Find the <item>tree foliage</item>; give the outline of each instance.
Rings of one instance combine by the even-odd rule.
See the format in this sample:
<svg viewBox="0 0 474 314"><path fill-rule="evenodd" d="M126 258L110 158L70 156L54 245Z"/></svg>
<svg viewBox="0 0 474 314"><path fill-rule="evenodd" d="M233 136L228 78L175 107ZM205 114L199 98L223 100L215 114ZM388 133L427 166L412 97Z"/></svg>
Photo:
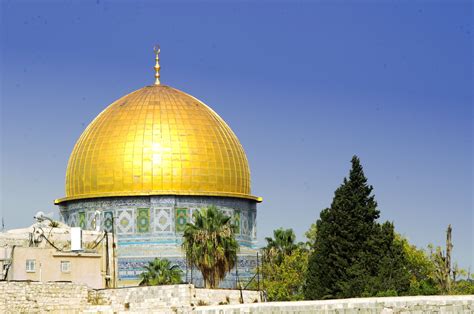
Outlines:
<svg viewBox="0 0 474 314"><path fill-rule="evenodd" d="M317 232L317 225L316 223L312 223L310 226L310 228L305 232L305 236L307 240L306 245L307 248L311 250L313 247L316 240Z"/></svg>
<svg viewBox="0 0 474 314"><path fill-rule="evenodd" d="M189 266L195 266L201 271L204 281L205 287L212 288L216 288L226 275L235 265L239 247L234 235L235 226L231 222L231 217L226 216L220 210L213 206L194 212L193 217L194 223L188 223L185 228L182 246L186 254L186 258Z"/></svg>
<svg viewBox="0 0 474 314"><path fill-rule="evenodd" d="M267 293L267 297L269 301L287 301L302 300L304 299L303 288L306 275L308 256L308 251L300 248L296 248L289 253L281 256L281 261L278 263L269 261L263 264L261 270L264 280L262 283L263 287Z"/></svg>
<svg viewBox="0 0 474 314"><path fill-rule="evenodd" d="M263 249L263 261L260 267L260 273L262 279L261 286L266 292L268 301L282 301L303 300L303 288L306 275L308 256L308 252L305 248L303 243L295 243L296 237L292 229L286 229L280 228L273 231L273 238L269 237L266 238L267 245ZM256 288L256 284L254 281L250 287Z"/></svg>
<svg viewBox="0 0 474 314"><path fill-rule="evenodd" d="M268 237L265 238L267 245L264 249L264 257L267 262L274 263L282 263L284 256L289 255L296 249L298 248L299 244L295 243L296 237L292 229L286 229L280 228L273 231L274 238Z"/></svg>
<svg viewBox="0 0 474 314"><path fill-rule="evenodd" d="M429 259L432 265L432 272L430 277L432 277L439 294L474 294L474 282L473 278L470 278L470 274L464 269L458 267L456 262L453 267L447 268L446 252L439 246L435 247L433 245L429 245ZM452 248L452 244L448 243L447 246L451 245Z"/></svg>
<svg viewBox="0 0 474 314"><path fill-rule="evenodd" d="M387 294L401 294L409 289L409 274L404 265L405 257L402 246L396 243L393 224L389 223L380 224L376 221L380 214L372 191L373 187L368 184L358 157L354 156L352 160L352 167L348 178L344 178L343 183L335 192L331 207L324 209L316 223L317 234L309 261L305 291L305 298L310 299L341 298Z"/></svg>
<svg viewBox="0 0 474 314"><path fill-rule="evenodd" d="M434 279L435 266L426 251L419 249L414 245L410 244L407 239L404 238L398 234L396 235L395 241L402 246L406 257L406 266L408 269L410 276L410 286L408 294L411 295L434 295L439 293L439 289Z"/></svg>
<svg viewBox="0 0 474 314"><path fill-rule="evenodd" d="M446 248L429 246L429 252L419 249L395 232L393 222L378 223L379 214L372 187L368 184L358 157L354 156L352 160L352 168L349 175L335 192L331 206L320 213L320 217L305 234L308 240L305 244L295 242L295 235L291 229L278 229L274 231L274 238L266 238L268 244L264 249L264 258L265 264L262 268L269 299L273 301L308 299L342 298L370 296L423 295L446 294L474 294L474 281L470 274L451 262L451 251L453 247L451 240L451 226L448 226Z"/></svg>
<svg viewBox="0 0 474 314"><path fill-rule="evenodd" d="M179 265L171 265L170 260L156 258L145 267L145 271L140 274L140 278L141 280L139 284L141 286L167 285L172 284L177 284L181 283L181 278L182 272L178 266Z"/></svg>
<svg viewBox="0 0 474 314"><path fill-rule="evenodd" d="M406 265L410 274L410 287L408 295L426 295L449 294L474 294L474 281L470 276L469 272L459 267L456 262L450 270L447 270L446 255L441 247L428 246L428 250L422 250L411 244L404 238L397 234L396 240L403 246L406 257ZM447 283L448 279L450 282L449 286ZM452 243L447 245L452 247Z"/></svg>
<svg viewBox="0 0 474 314"><path fill-rule="evenodd" d="M472 279L461 279L463 280L456 281L453 286L451 292L450 290L450 294L459 295L470 295L474 294L474 280Z"/></svg>

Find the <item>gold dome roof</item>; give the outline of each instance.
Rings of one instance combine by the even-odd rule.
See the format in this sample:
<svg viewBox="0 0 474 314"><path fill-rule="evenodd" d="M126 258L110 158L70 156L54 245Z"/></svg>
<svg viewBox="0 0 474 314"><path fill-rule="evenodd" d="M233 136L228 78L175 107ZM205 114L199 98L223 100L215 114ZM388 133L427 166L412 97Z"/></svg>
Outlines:
<svg viewBox="0 0 474 314"><path fill-rule="evenodd" d="M77 199L116 196L164 195L193 195L237 197L260 201L261 199L250 194L250 171L245 153L237 137L219 115L203 103L188 94L164 85L146 86L121 98L110 105L92 121L77 141L69 160L66 176L66 197L55 201L58 203Z"/></svg>

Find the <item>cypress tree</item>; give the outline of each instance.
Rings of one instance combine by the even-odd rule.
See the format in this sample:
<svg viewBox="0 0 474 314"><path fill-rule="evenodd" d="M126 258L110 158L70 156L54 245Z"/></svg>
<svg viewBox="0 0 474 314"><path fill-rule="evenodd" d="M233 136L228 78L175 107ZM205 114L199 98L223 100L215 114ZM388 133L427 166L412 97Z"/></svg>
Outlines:
<svg viewBox="0 0 474 314"><path fill-rule="evenodd" d="M397 275L395 280L400 286L393 284L383 285L384 279L382 270L386 273L390 272L389 267L394 266L393 255L398 258L396 264L397 270L403 269L403 252L401 247L397 248L393 246L394 233L392 223L381 225L376 222L380 214L372 191L373 187L368 184L358 157L354 156L352 160L352 167L348 178L344 178L343 183L335 192L331 206L322 211L316 223L318 231L309 262L305 288L305 299L343 298L361 296L366 294L375 295L379 286L384 291L393 289L400 290L406 286L405 272L401 271L401 275Z"/></svg>

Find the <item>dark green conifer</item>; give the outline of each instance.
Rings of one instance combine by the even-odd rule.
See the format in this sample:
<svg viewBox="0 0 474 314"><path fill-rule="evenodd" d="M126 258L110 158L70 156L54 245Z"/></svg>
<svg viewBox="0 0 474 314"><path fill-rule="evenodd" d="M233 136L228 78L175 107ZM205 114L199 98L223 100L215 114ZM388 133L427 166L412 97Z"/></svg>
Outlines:
<svg viewBox="0 0 474 314"><path fill-rule="evenodd" d="M392 294L407 288L408 280L407 271L403 272L403 250L394 246L394 238L393 225L389 223L381 225L376 222L380 214L377 208L377 204L372 193L373 187L368 184L358 157L354 156L352 160L352 167L348 179L344 178L343 184L336 190L331 207L323 210L317 222L317 234L312 255L309 260L305 292L306 299L342 298L375 295L382 291ZM391 276L396 273L396 279L390 278L386 282L384 276ZM390 270L392 266L398 268Z"/></svg>

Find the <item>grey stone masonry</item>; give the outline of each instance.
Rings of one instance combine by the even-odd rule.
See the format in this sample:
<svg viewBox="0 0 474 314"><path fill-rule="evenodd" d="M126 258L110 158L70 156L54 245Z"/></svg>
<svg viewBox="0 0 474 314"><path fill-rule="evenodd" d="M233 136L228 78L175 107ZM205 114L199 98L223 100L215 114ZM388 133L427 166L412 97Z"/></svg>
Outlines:
<svg viewBox="0 0 474 314"><path fill-rule="evenodd" d="M251 313L271 314L272 313L307 313L348 314L415 314L434 313L467 314L474 313L474 295L469 295L465 296L421 296L399 297L369 298L340 299L336 300L312 301L280 302L274 302L250 304L211 306L198 307L193 309L193 313L200 314L228 314Z"/></svg>
<svg viewBox="0 0 474 314"><path fill-rule="evenodd" d="M207 289L195 288L193 285L187 284L181 285L157 286L91 290L89 292L89 303L93 305L103 306L107 305L111 311L118 312L125 309L138 312L158 308L162 310L171 309L187 312L198 306L208 305L231 304L240 304L240 291L228 289ZM259 293L256 291L242 291L244 302L260 302Z"/></svg>
<svg viewBox="0 0 474 314"><path fill-rule="evenodd" d="M346 299L317 301L277 302L260 303L259 293L255 291L242 291L244 304L240 304L240 291L223 289L199 289L187 284L179 285L109 289L91 289L84 285L61 282L50 282L46 283L32 282L0 282L0 313L141 313L185 313L208 314L267 313L292 313L365 314L374 313L391 314L453 313L465 314L474 313L474 295L462 296L424 296Z"/></svg>
<svg viewBox="0 0 474 314"><path fill-rule="evenodd" d="M191 313L195 307L205 305L232 304L240 304L240 291L227 289L199 289L190 284L109 289L91 289L84 285L62 282L36 282L0 281L0 313L36 313L40 312L59 313L81 313L85 312L92 313L119 313L123 312L136 313ZM259 293L255 291L242 291L244 302L250 302L259 301Z"/></svg>
<svg viewBox="0 0 474 314"><path fill-rule="evenodd" d="M84 285L62 282L47 283L33 282L10 282L0 281L0 313L20 313L43 312L70 313L77 313L84 309L88 304L87 300L88 296L88 287Z"/></svg>

